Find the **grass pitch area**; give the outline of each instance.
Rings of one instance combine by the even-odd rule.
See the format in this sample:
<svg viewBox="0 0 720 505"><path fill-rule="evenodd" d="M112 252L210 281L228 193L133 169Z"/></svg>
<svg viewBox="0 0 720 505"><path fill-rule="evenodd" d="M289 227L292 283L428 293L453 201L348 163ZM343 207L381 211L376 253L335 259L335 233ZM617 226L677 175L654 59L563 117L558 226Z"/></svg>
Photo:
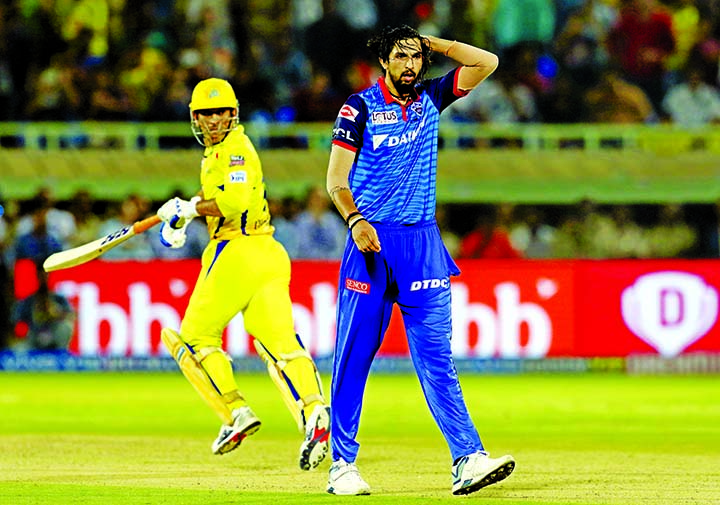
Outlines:
<svg viewBox="0 0 720 505"><path fill-rule="evenodd" d="M507 480L463 498L450 495L450 455L429 413L414 375L373 375L368 386L360 432L361 449L357 464L374 491L370 497L335 497L324 493L328 463L309 473L297 468L297 451L301 438L270 379L264 375L237 374L240 387L263 422L262 429L235 451L225 456L212 456L210 446L220 424L179 373L168 373L0 373L0 504L203 504L325 504L354 501L366 503L454 503L470 499L485 504L720 504L720 381L719 377L594 375L461 376L466 399L487 448L494 454L513 453L518 463L515 471Z"/></svg>

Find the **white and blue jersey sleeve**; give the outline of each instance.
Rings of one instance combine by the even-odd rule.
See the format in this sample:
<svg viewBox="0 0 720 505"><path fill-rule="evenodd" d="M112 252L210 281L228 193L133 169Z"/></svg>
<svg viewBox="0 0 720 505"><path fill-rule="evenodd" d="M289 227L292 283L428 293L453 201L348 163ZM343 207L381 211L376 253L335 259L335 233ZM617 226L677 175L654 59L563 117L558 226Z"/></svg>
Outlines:
<svg viewBox="0 0 720 505"><path fill-rule="evenodd" d="M406 225L427 223L434 220L436 201L437 142L440 112L468 92L457 89L458 68L441 77L427 80L415 88L415 93L406 105L402 105L392 98L382 77L372 87L349 97L337 117L333 131L333 144L352 150L357 154L348 178L357 206L368 221L392 225Z"/></svg>

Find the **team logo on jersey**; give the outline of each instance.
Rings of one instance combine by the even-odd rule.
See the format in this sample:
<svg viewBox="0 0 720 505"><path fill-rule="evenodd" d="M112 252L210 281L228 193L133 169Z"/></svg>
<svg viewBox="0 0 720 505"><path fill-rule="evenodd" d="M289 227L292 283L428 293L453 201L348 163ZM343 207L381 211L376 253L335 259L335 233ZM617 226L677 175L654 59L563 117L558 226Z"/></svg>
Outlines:
<svg viewBox="0 0 720 505"><path fill-rule="evenodd" d="M241 155L231 155L230 158L230 166L244 165L245 163L245 158Z"/></svg>
<svg viewBox="0 0 720 505"><path fill-rule="evenodd" d="M346 278L345 283L345 288L352 291L363 294L370 294L370 284L366 282L359 281L348 278Z"/></svg>
<svg viewBox="0 0 720 505"><path fill-rule="evenodd" d="M356 117L359 113L359 111L349 105L345 104L341 109L339 113L339 117L350 120L354 122Z"/></svg>
<svg viewBox="0 0 720 505"><path fill-rule="evenodd" d="M423 107L421 102L413 102L409 108L419 116L422 116L423 112Z"/></svg>
<svg viewBox="0 0 720 505"><path fill-rule="evenodd" d="M246 171L242 170L238 171L237 171L229 173L229 182L232 183L243 183L247 182L247 175Z"/></svg>
<svg viewBox="0 0 720 505"><path fill-rule="evenodd" d="M393 124L397 123L399 119L396 111L377 111L372 113L371 122L378 125L389 124Z"/></svg>

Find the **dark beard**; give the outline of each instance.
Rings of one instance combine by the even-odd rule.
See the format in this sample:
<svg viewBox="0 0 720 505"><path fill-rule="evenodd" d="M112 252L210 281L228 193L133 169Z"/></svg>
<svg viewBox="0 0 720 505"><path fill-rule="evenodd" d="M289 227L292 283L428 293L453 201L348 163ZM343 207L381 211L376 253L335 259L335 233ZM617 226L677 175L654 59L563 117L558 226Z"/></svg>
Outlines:
<svg viewBox="0 0 720 505"><path fill-rule="evenodd" d="M393 83L396 90L400 96L406 96L410 94L413 90L417 82L416 77L411 83L407 84L401 81L402 80L394 81Z"/></svg>

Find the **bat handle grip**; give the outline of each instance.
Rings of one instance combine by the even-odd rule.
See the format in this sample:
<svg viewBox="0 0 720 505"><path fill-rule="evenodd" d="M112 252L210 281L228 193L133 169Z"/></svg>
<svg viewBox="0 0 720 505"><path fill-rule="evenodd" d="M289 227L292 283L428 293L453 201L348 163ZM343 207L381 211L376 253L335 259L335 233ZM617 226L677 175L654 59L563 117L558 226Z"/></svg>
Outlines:
<svg viewBox="0 0 720 505"><path fill-rule="evenodd" d="M138 221L133 224L133 230L134 234L142 233L153 227L161 222L161 219L156 214L145 219Z"/></svg>

